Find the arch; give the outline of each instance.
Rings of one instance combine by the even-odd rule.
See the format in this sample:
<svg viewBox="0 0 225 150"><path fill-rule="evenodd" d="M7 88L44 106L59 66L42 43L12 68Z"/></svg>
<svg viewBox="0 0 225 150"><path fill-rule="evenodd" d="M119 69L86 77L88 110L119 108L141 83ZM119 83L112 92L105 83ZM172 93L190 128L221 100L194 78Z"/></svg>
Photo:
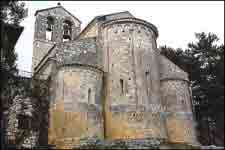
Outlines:
<svg viewBox="0 0 225 150"><path fill-rule="evenodd" d="M48 16L47 19L46 35L46 39L48 40L52 40L53 31L54 23L54 18L52 16Z"/></svg>
<svg viewBox="0 0 225 150"><path fill-rule="evenodd" d="M65 20L63 23L63 41L71 40L72 36L72 27L73 23L69 20Z"/></svg>
<svg viewBox="0 0 225 150"><path fill-rule="evenodd" d="M150 77L150 73L148 69L145 73L145 77L146 87L146 92L149 99L150 95L150 91L151 85L150 83L151 83L150 79L151 81Z"/></svg>
<svg viewBox="0 0 225 150"><path fill-rule="evenodd" d="M49 31L52 31L53 30L54 22L54 18L52 16L48 16L47 19L47 28L45 28Z"/></svg>

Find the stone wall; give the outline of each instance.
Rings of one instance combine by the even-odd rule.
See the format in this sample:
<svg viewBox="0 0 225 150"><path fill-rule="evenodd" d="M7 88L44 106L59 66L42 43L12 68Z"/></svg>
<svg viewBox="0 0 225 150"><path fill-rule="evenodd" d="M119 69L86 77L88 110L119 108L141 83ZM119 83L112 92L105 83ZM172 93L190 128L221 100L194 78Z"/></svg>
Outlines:
<svg viewBox="0 0 225 150"><path fill-rule="evenodd" d="M49 143L57 146L57 148L70 148L75 145L80 139L88 137L103 139L104 135L102 107L101 102L102 104L101 94L102 96L102 72L93 68L74 65L76 66L66 66L62 67L57 71L56 75L52 81L52 88L51 97L50 118L49 139Z"/></svg>
<svg viewBox="0 0 225 150"><path fill-rule="evenodd" d="M165 107L166 116L165 114L166 122L165 121L168 134L168 141L172 143L183 143L195 145L198 145L196 137L196 126L195 121L193 116L192 103L192 99L190 91L190 85L188 78L188 74L182 70L166 58L164 56L160 56L159 66L160 70L161 85L161 89L163 104L164 109Z"/></svg>
<svg viewBox="0 0 225 150"><path fill-rule="evenodd" d="M56 68L56 61L52 60L51 58L47 58L47 59L44 63L34 75L33 78L44 80L48 80L48 79L51 75L51 74Z"/></svg>
<svg viewBox="0 0 225 150"><path fill-rule="evenodd" d="M57 8L51 9L44 11L38 12L36 16L35 27L34 40L38 39L42 39L45 40L45 33L47 25L47 18L48 16L52 16L54 18L54 22L53 33L52 41L57 42L57 43L62 42L63 28L63 21L68 20L72 22L72 39L75 39L80 32L80 25L81 23L70 14L61 8L59 7Z"/></svg>
<svg viewBox="0 0 225 150"><path fill-rule="evenodd" d="M191 105L191 99L189 91L189 86L187 82L179 80L170 80L162 82L161 88L162 86L163 100L163 105L166 109L166 126L168 131L169 141L175 143L187 143L196 145L197 143L196 144L195 122L193 116Z"/></svg>
<svg viewBox="0 0 225 150"><path fill-rule="evenodd" d="M153 25L143 20L135 18L128 12L101 16L96 17L79 36L78 39L61 43L58 39L61 34L61 24L68 14L58 8L38 13L37 18L42 25L36 27L39 32L34 36L41 39L43 30L38 28L45 28L46 18L43 16L54 15L58 22L56 26L58 36L53 35L53 39L57 42L55 46L43 60L38 68L39 74L47 74L49 78L50 82L49 86L50 94L49 100L50 104L49 114L48 143L57 147L55 148L71 148L81 145L83 139L88 139L87 144L93 140L101 140L103 145L108 142L102 140L112 140L114 144L118 141L124 143L128 146L135 145L145 145L145 141L155 141L157 149L162 141L171 144L187 144L196 145L195 125L191 105L191 95L189 87L188 75L178 67L159 53L157 49L156 40L158 33L157 28ZM42 52L36 52L46 46L44 46L34 50L34 55L43 57ZM132 139L134 142L127 142Z"/></svg>
<svg viewBox="0 0 225 150"><path fill-rule="evenodd" d="M98 37L99 35L99 31L100 25L106 21L109 21L110 20L124 18L133 17L133 15L126 11L124 12L122 12L113 14L98 16L94 18L91 22L82 32L79 36L78 38L80 39L92 37Z"/></svg>
<svg viewBox="0 0 225 150"><path fill-rule="evenodd" d="M158 53L159 61L159 66L160 70L159 68L160 74L160 80L177 79L184 80L188 81L189 80L188 78L188 74L185 72L180 68L172 62L166 58L166 57L159 54Z"/></svg>
<svg viewBox="0 0 225 150"><path fill-rule="evenodd" d="M166 139L166 133L163 122L162 114L160 110L156 111L155 112L154 107L161 108L160 85L158 65L157 58L154 52L156 48L154 32L148 27L143 24L136 23L134 19L126 24L122 19L116 23L106 26L103 30L104 35L103 36L105 52L104 62L105 68L104 68L107 73L107 78L106 105L105 107L106 111L106 138L113 139L120 139L159 138Z"/></svg>
<svg viewBox="0 0 225 150"><path fill-rule="evenodd" d="M97 48L96 42L96 38L85 38L87 39L83 39L74 41L70 41L56 44L41 61L37 67L35 71L35 77L46 80L50 75L53 70L55 70L55 67L59 65L68 64L78 64L96 67L101 68L102 67L101 63L102 59L102 52L101 50Z"/></svg>
<svg viewBox="0 0 225 150"><path fill-rule="evenodd" d="M33 80L29 78L17 77L14 84L10 86L7 93L9 97L4 97L4 99L13 102L8 105L8 109L4 111L5 129L5 138L6 148L33 148L39 145L41 145L47 142L46 137L47 132L45 132L48 127L48 100L46 99L48 96L47 94L48 92L45 81ZM45 140L44 142L40 139Z"/></svg>
<svg viewBox="0 0 225 150"><path fill-rule="evenodd" d="M76 64L92 66L94 67L101 68L101 66L102 52L97 48L96 43L96 39L94 38L85 38L87 39L83 39L75 41L71 41L58 44L56 48L57 53L56 56L56 60L61 64Z"/></svg>
<svg viewBox="0 0 225 150"><path fill-rule="evenodd" d="M19 119L19 115L22 115L27 117L31 119L32 118L34 117L35 107L30 98L25 98L20 96L16 96L13 101L13 105L10 107L8 119L8 123L6 131L7 134L6 135L8 144L15 144L19 147L26 147L28 148L36 146L38 139L38 132L34 130L30 129L21 129L21 127L19 125Z"/></svg>
<svg viewBox="0 0 225 150"><path fill-rule="evenodd" d="M34 69L36 66L40 61L47 53L54 43L59 43L63 41L63 23L66 19L67 20L71 21L72 25L72 35L71 40L75 39L78 35L80 32L80 22L70 14L62 8L60 7L55 7L57 8L47 10L45 11L41 11L36 14L35 27L33 49L32 67L32 71L34 71ZM52 39L51 41L46 39L47 18L47 17L50 16L54 18L54 25L52 33Z"/></svg>
<svg viewBox="0 0 225 150"><path fill-rule="evenodd" d="M99 23L97 22L92 22L94 23L90 24L88 28L79 35L79 39L81 39L93 37L97 37L98 35L98 29Z"/></svg>
<svg viewBox="0 0 225 150"><path fill-rule="evenodd" d="M36 71L35 70L35 69L40 62L43 58L49 51L54 45L54 43L52 42L48 42L41 40L43 41L39 40L35 40L37 41L34 41L33 46L33 50L32 65L32 72Z"/></svg>

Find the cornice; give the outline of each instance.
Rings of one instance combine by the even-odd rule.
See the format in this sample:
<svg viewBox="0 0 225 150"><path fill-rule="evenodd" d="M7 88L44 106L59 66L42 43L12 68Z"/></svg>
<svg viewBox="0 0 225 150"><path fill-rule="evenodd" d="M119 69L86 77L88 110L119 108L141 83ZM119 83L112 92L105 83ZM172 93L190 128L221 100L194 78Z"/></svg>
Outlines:
<svg viewBox="0 0 225 150"><path fill-rule="evenodd" d="M102 28L105 28L107 26L114 25L112 24L122 23L126 22L131 23L141 24L148 27L148 28L152 29L156 36L157 38L158 36L158 30L156 26L144 20L136 18L130 17L126 18L123 18L110 20L105 22L102 24L101 25Z"/></svg>

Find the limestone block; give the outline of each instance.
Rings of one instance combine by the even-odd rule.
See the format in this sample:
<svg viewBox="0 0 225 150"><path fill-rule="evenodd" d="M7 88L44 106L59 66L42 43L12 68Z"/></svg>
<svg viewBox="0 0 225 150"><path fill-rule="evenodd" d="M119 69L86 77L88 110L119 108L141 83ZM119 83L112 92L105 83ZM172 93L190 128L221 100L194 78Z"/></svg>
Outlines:
<svg viewBox="0 0 225 150"><path fill-rule="evenodd" d="M191 101L191 96L189 92L189 86L187 81L179 80L180 79L177 80L172 80L162 81L161 86L162 94L163 106L165 107L166 115L165 114L166 122L166 126L168 133L169 141L175 143L185 143L197 145L197 142L195 130L195 121L193 118L192 108Z"/></svg>
<svg viewBox="0 0 225 150"><path fill-rule="evenodd" d="M102 139L104 134L103 123L102 109L101 102L102 78L102 72L96 69L83 66L78 66L68 66L62 67L58 70L58 74L55 79L59 82L63 81L62 83L58 84L57 88L54 92L58 91L59 89L62 93L61 100L56 97L56 100L53 100L50 111L50 116L49 139L49 144L56 145L57 148L72 148L75 144L79 143L79 140L86 137L97 137Z"/></svg>
<svg viewBox="0 0 225 150"><path fill-rule="evenodd" d="M122 22L109 25L104 28L104 32L103 38L105 38L104 43L105 47L107 47L107 57L104 57L107 64L105 69L108 73L107 83L106 104L106 137L110 139L135 139L151 137L152 138L166 138L166 134L162 115L163 111L153 112L151 105L161 107L160 83L157 57L155 54L155 39L154 32L144 25L137 24L131 21L132 22L126 23ZM143 106L144 111L140 113L140 106ZM133 115L133 119L131 119L131 114Z"/></svg>

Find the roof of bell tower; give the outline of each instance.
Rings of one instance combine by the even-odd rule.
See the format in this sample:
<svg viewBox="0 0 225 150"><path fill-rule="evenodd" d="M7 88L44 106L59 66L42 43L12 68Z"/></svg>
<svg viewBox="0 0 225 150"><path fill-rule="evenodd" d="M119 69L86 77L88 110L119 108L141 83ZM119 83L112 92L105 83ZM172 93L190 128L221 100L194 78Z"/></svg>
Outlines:
<svg viewBox="0 0 225 150"><path fill-rule="evenodd" d="M58 1L57 6L47 8L43 9L37 10L34 15L36 16L39 12L46 11L58 8L61 9L62 9L66 12L71 16L77 20L81 23L81 21L71 13L62 6L60 2L59 3Z"/></svg>

